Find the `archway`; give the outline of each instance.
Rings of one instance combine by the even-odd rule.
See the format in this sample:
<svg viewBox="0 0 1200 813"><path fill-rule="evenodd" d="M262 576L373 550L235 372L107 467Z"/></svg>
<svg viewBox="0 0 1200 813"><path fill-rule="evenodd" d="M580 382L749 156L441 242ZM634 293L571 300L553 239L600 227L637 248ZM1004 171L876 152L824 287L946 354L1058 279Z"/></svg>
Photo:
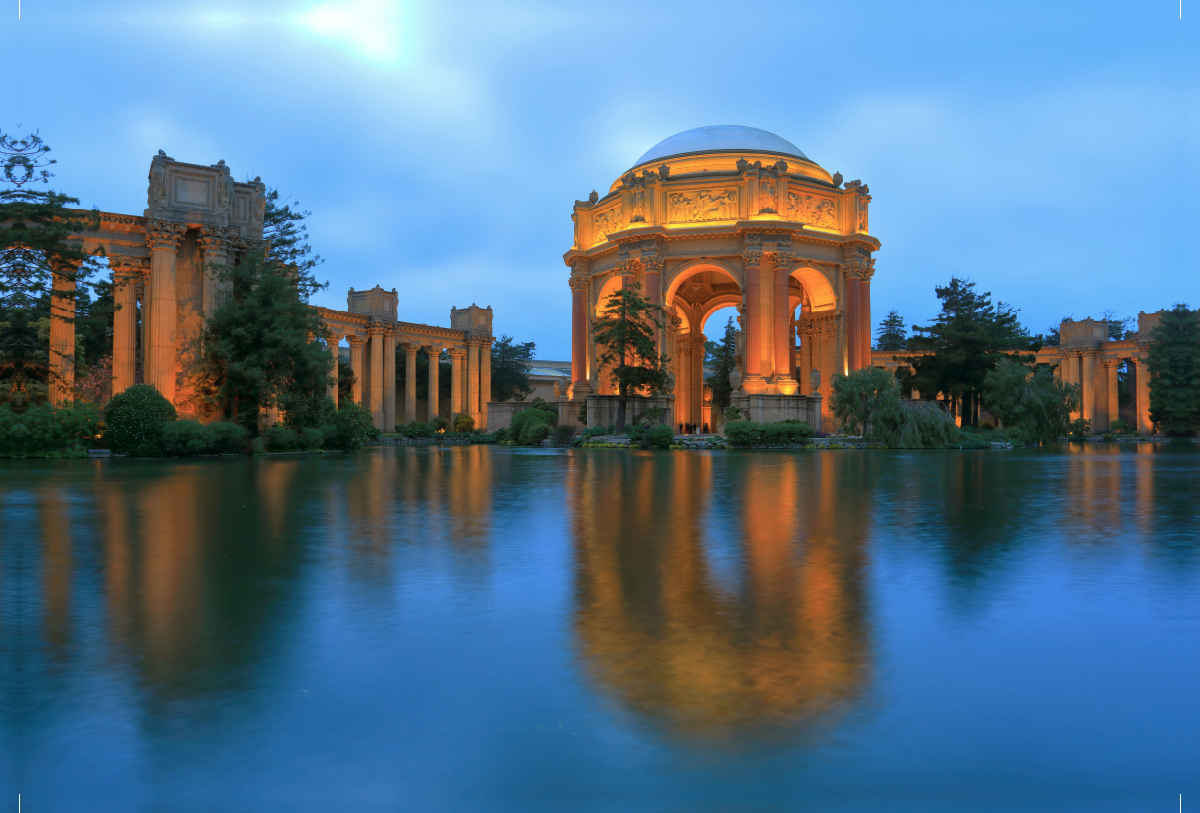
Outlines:
<svg viewBox="0 0 1200 813"><path fill-rule="evenodd" d="M705 340L704 327L713 314L742 304L743 294L737 275L723 264L715 261L702 261L685 266L676 272L668 287L664 301L668 312L676 317L668 336L669 344L667 351L671 357L675 381L676 429L711 430L713 426L711 389L706 391Z"/></svg>

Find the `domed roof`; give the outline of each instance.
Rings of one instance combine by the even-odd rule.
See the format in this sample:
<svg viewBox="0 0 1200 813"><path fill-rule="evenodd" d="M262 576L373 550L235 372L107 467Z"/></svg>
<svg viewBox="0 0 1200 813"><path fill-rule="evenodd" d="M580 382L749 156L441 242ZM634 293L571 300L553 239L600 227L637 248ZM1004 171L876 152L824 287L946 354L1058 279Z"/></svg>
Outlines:
<svg viewBox="0 0 1200 813"><path fill-rule="evenodd" d="M775 134L756 128L738 125L716 125L695 128L674 135L658 143L638 159L634 166L639 166L645 163L695 153L738 151L758 153L771 153L808 160L807 156L791 143Z"/></svg>

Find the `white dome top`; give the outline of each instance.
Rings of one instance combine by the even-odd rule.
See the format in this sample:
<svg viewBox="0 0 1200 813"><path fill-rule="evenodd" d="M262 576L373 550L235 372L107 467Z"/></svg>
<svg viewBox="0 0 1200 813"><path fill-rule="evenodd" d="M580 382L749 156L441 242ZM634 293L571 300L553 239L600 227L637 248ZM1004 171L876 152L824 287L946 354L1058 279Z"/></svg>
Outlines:
<svg viewBox="0 0 1200 813"><path fill-rule="evenodd" d="M756 128L738 125L717 125L696 128L676 134L658 143L638 159L634 166L639 166L645 163L688 154L727 151L741 151L759 153L772 153L809 160L805 154L788 141L772 133Z"/></svg>

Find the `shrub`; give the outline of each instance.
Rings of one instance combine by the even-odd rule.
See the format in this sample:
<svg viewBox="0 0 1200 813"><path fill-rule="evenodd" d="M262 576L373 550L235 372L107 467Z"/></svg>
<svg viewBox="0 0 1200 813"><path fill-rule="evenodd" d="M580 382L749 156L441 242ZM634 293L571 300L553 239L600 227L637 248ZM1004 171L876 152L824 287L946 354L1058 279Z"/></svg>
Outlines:
<svg viewBox="0 0 1200 813"><path fill-rule="evenodd" d="M612 434L615 429L615 425L608 425L606 426L589 427L583 430L583 439L585 440L602 435Z"/></svg>
<svg viewBox="0 0 1200 813"><path fill-rule="evenodd" d="M1090 432L1091 419L1077 418L1070 423L1070 440L1075 441L1084 441Z"/></svg>
<svg viewBox="0 0 1200 813"><path fill-rule="evenodd" d="M587 427L587 404L586 399L582 401L577 414L577 421L583 426Z"/></svg>
<svg viewBox="0 0 1200 813"><path fill-rule="evenodd" d="M266 455L266 448L264 440L262 437L257 437L252 440L251 445L251 453L255 456Z"/></svg>
<svg viewBox="0 0 1200 813"><path fill-rule="evenodd" d="M248 432L242 425L222 421L213 423L208 426L212 439L211 453L218 454L230 454L245 453L245 443Z"/></svg>
<svg viewBox="0 0 1200 813"><path fill-rule="evenodd" d="M321 449L324 443L324 433L319 428L309 427L299 431L302 439L302 448L306 450L317 450Z"/></svg>
<svg viewBox="0 0 1200 813"><path fill-rule="evenodd" d="M82 403L70 408L56 408L48 404L33 405L22 413L13 412L7 405L0 406L0 457L74 457L86 455L84 440L97 434L100 424L100 412L94 405Z"/></svg>
<svg viewBox="0 0 1200 813"><path fill-rule="evenodd" d="M194 420L180 420L164 425L162 429L161 454L168 456L192 456L209 453L213 447L214 433L207 427Z"/></svg>
<svg viewBox="0 0 1200 813"><path fill-rule="evenodd" d="M521 443L529 445L525 439L526 432L529 427L536 425L545 425L547 431L538 438L538 442L549 435L552 428L551 418L547 411L535 408L528 408L513 416L509 433L511 438Z"/></svg>
<svg viewBox="0 0 1200 813"><path fill-rule="evenodd" d="M643 448L648 448L667 449L674 443L674 431L670 426L660 425L649 428L638 441L638 445Z"/></svg>
<svg viewBox="0 0 1200 813"><path fill-rule="evenodd" d="M554 432L554 444L561 446L569 445L573 441L575 433L574 426L557 426Z"/></svg>
<svg viewBox="0 0 1200 813"><path fill-rule="evenodd" d="M734 421L726 425L725 434L731 445L741 447L764 445L792 445L801 444L811 440L815 433L806 422L782 422L770 424L761 424L751 421Z"/></svg>
<svg viewBox="0 0 1200 813"><path fill-rule="evenodd" d="M360 405L350 402L343 405L333 417L332 422L323 429L325 438L324 443L326 448L342 450L348 452L358 451L367 441L376 438L380 432L374 427L371 413Z"/></svg>
<svg viewBox="0 0 1200 813"><path fill-rule="evenodd" d="M428 424L434 432L445 432L451 430L451 422L447 419L441 416L435 416Z"/></svg>
<svg viewBox="0 0 1200 813"><path fill-rule="evenodd" d="M522 430L519 438L521 445L532 446L537 446L550 435L552 428L548 422L542 421L533 421L527 423Z"/></svg>
<svg viewBox="0 0 1200 813"><path fill-rule="evenodd" d="M142 384L132 386L110 399L105 408L105 440L113 451L139 457L156 456L162 453L162 438L164 426L177 418L175 407L151 385Z"/></svg>
<svg viewBox="0 0 1200 813"><path fill-rule="evenodd" d="M952 443L953 446L962 449L988 449L992 448L992 440L988 437L978 433L963 430L959 429L957 436Z"/></svg>
<svg viewBox="0 0 1200 813"><path fill-rule="evenodd" d="M510 439L510 428L501 428L490 434L490 442L502 442Z"/></svg>
<svg viewBox="0 0 1200 813"><path fill-rule="evenodd" d="M1110 421L1110 432L1118 434L1124 434L1128 432L1128 422L1124 419Z"/></svg>
<svg viewBox="0 0 1200 813"><path fill-rule="evenodd" d="M435 430L432 425L415 421L405 426L401 426L397 427L397 431L402 437L411 439L424 438L430 438L435 434Z"/></svg>
<svg viewBox="0 0 1200 813"><path fill-rule="evenodd" d="M474 430L474 420L468 413L460 413L455 418L453 424L454 431L460 433L468 433Z"/></svg>
<svg viewBox="0 0 1200 813"><path fill-rule="evenodd" d="M958 430L953 419L941 403L935 401L887 400L872 419L873 435L886 445L895 448L942 448L953 445L958 437Z"/></svg>
<svg viewBox="0 0 1200 813"><path fill-rule="evenodd" d="M276 425L269 428L263 436L265 443L266 449L272 452L283 452L296 450L302 447L303 439L298 431L280 425Z"/></svg>

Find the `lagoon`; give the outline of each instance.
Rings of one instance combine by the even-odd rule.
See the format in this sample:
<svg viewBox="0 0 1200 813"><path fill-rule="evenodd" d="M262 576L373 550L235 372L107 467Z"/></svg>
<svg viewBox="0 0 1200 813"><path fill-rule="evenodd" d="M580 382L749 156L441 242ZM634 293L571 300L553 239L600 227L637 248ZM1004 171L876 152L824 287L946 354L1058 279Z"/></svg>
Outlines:
<svg viewBox="0 0 1200 813"><path fill-rule="evenodd" d="M473 446L376 447L356 455L184 460L0 461L1 688L0 791L32 811L795 811L1169 811L1200 793L1200 452L1186 444L1091 444L1060 450L984 451L666 452Z"/></svg>

